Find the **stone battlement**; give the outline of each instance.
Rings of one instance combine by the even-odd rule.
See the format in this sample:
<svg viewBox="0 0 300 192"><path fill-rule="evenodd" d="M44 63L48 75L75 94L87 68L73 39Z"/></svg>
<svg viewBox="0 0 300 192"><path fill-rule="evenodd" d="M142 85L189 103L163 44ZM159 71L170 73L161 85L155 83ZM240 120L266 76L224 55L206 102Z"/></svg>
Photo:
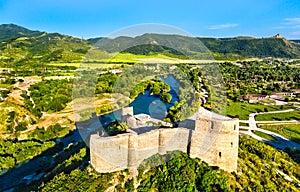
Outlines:
<svg viewBox="0 0 300 192"><path fill-rule="evenodd" d="M187 153L190 157L195 158L197 157L213 166L218 166L222 169L231 172L237 170L238 146L238 129L239 123L238 119L216 119L204 117L197 117L194 130L186 128L161 128L138 134L132 131L131 132L109 137L101 137L97 134L91 135L90 140L91 163L95 170L102 173L116 171L126 169L136 169L144 159L146 159L157 153L164 154L168 151L178 150Z"/></svg>

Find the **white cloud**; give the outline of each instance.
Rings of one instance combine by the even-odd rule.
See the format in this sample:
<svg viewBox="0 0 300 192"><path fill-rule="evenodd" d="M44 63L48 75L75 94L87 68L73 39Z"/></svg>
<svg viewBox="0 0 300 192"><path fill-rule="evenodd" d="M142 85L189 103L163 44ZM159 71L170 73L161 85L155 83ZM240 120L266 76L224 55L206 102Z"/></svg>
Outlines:
<svg viewBox="0 0 300 192"><path fill-rule="evenodd" d="M300 35L300 31L296 31L289 33L293 36L299 36Z"/></svg>
<svg viewBox="0 0 300 192"><path fill-rule="evenodd" d="M238 25L239 24L230 23L226 23L228 24L223 24L211 26L207 29L214 30L215 30L227 28L237 27Z"/></svg>
<svg viewBox="0 0 300 192"><path fill-rule="evenodd" d="M286 24L300 24L300 18L286 18L284 19L286 22Z"/></svg>
<svg viewBox="0 0 300 192"><path fill-rule="evenodd" d="M300 18L285 18L283 23L282 24L287 28L300 28Z"/></svg>

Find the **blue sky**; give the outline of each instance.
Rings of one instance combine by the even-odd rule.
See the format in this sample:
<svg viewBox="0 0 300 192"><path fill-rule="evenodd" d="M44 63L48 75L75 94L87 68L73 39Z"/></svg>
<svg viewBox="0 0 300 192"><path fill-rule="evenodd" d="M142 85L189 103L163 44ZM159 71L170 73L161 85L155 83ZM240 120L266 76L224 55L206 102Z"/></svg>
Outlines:
<svg viewBox="0 0 300 192"><path fill-rule="evenodd" d="M224 37L241 36L268 37L280 33L285 37L289 39L300 39L300 5L299 0L213 0L206 1L196 0L173 1L165 0L125 0L121 1L107 0L63 0L59 1L51 0L0 0L0 23L14 23L23 26L27 28L50 32L56 32L86 38L100 36L105 36L114 31L127 26L144 23L159 23L176 26L190 33L195 36Z"/></svg>

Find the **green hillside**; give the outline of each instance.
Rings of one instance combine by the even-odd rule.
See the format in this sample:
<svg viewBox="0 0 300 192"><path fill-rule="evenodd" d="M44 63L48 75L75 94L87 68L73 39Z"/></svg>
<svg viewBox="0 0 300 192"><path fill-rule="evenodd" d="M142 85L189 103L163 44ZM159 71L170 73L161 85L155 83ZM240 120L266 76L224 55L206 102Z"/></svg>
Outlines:
<svg viewBox="0 0 300 192"><path fill-rule="evenodd" d="M183 36L177 35L155 34L149 34L147 33L140 36L133 37L129 37L121 36L114 39L104 38L94 44L100 49L110 52L124 52L136 54L142 54L146 55L156 53L164 53L167 55L184 55L188 57L193 58L212 59L211 55L206 47L199 41L192 37ZM91 43L95 42L95 39L89 40Z"/></svg>
<svg viewBox="0 0 300 192"><path fill-rule="evenodd" d="M0 25L0 33L3 33L5 38L9 40L4 41L2 37L2 42L0 42L0 67L32 66L38 65L39 67L42 63L57 62L80 62L89 48L90 48L90 44L87 41L69 36L63 35L56 33L37 32L33 31L14 25Z"/></svg>
<svg viewBox="0 0 300 192"><path fill-rule="evenodd" d="M13 39L15 39L19 37L26 36L33 36L41 34L41 32L37 31L33 31L25 28L23 27L18 26L14 24L2 24L4 25L0 25L0 41L9 41Z"/></svg>
<svg viewBox="0 0 300 192"><path fill-rule="evenodd" d="M212 51L216 58L239 58L256 57L261 58L265 57L286 58L300 58L300 45L291 42L283 38L277 38L271 37L273 38L220 38L222 39L214 38L197 38L202 41L208 49Z"/></svg>
<svg viewBox="0 0 300 192"><path fill-rule="evenodd" d="M297 40L289 41L283 38L257 38L247 37L225 38L196 38L177 35L155 34L146 34L135 37L128 37L122 36L112 39L99 37L86 40L76 38L56 33L50 33L34 31L12 24L4 24L0 26L0 67L8 67L28 65L41 65L41 63L56 62L66 63L80 62L89 48L94 44L100 49L109 52L118 52L148 55L160 53L173 57L178 57L184 59L188 57L192 58L213 59L235 59L256 57L261 58L265 57L288 58L300 58L300 44L295 43Z"/></svg>
<svg viewBox="0 0 300 192"><path fill-rule="evenodd" d="M166 53L171 53L177 55L183 55L203 58L211 58L208 54L210 51L215 59L235 59L256 57L261 58L267 57L284 58L300 58L300 45L296 43L287 40L284 38L277 38L273 37L267 38L238 37L234 38L197 38L197 39L190 37L176 35L154 34L145 34L134 38L130 37L118 37L114 39L100 39L95 38L88 41L93 43L101 49L111 52L126 52L136 54L141 54Z"/></svg>
<svg viewBox="0 0 300 192"><path fill-rule="evenodd" d="M81 39L56 33L50 33L34 31L12 24L0 25L0 67L39 66L45 63L55 62L58 63L77 63L81 62L87 51L94 44L98 49L112 53L116 52L129 53L141 55L149 55L162 54L167 56L176 57L183 59L191 58L196 59L216 59L223 60L227 59L258 58L270 57L281 58L300 58L300 45L297 40L289 41L284 38L277 38L273 37L269 38L237 37L233 38L196 38L177 35L155 34L144 34L140 36L132 37L121 36L113 39L100 37L86 40Z"/></svg>

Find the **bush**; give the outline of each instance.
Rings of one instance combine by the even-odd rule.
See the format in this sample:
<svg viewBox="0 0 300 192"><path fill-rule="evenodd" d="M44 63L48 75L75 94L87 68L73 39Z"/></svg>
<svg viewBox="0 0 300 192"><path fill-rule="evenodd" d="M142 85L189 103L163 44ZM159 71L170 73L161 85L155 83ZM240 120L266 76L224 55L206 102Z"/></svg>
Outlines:
<svg viewBox="0 0 300 192"><path fill-rule="evenodd" d="M111 136L116 135L121 133L125 133L128 129L128 125L124 122L120 122L116 120L116 121L113 122L109 124L107 130L108 130L108 134Z"/></svg>
<svg viewBox="0 0 300 192"><path fill-rule="evenodd" d="M160 99L163 101L170 103L172 99L172 95L169 93L163 93L160 95Z"/></svg>

